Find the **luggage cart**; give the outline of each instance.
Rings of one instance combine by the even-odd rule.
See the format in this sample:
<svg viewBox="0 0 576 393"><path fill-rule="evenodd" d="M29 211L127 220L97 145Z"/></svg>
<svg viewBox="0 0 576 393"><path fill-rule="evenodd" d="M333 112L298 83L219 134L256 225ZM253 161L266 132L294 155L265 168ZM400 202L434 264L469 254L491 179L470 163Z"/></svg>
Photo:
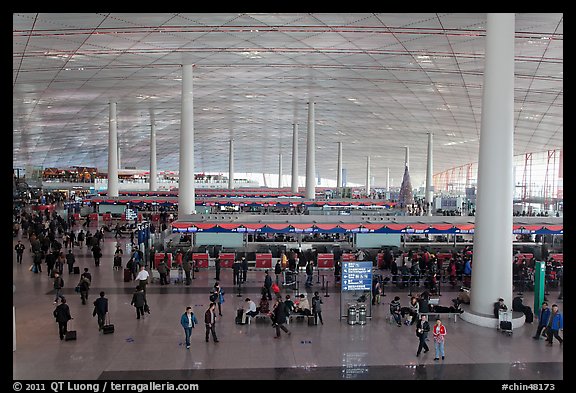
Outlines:
<svg viewBox="0 0 576 393"><path fill-rule="evenodd" d="M499 310L498 322L498 326L497 329L506 334L510 337L513 333L512 326L512 311L504 310Z"/></svg>

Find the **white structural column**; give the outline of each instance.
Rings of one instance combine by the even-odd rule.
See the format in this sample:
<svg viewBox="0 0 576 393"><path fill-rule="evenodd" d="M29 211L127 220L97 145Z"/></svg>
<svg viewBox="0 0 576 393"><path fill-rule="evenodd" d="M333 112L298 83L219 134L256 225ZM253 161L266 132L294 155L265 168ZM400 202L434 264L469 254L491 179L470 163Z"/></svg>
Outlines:
<svg viewBox="0 0 576 393"><path fill-rule="evenodd" d="M229 147L229 181L228 186L229 190L234 188L234 170L235 172L234 165L234 140L230 138Z"/></svg>
<svg viewBox="0 0 576 393"><path fill-rule="evenodd" d="M293 127L292 153L292 162L291 185L291 193L297 193L298 191L298 151L298 124L294 122Z"/></svg>
<svg viewBox="0 0 576 393"><path fill-rule="evenodd" d="M513 127L514 105L514 51L515 17L513 13L489 14L487 16L485 62L478 169L478 175L471 291L471 303L470 312L478 318L469 319L470 322L485 326L487 315L493 317L493 303L502 297L510 310L513 298L512 273L513 182Z"/></svg>
<svg viewBox="0 0 576 393"><path fill-rule="evenodd" d="M343 185L342 174L342 142L338 142L338 150L337 171L337 189L341 189Z"/></svg>
<svg viewBox="0 0 576 393"><path fill-rule="evenodd" d="M366 196L369 197L370 195L371 184L370 183L371 176L370 171L370 156L367 156L366 178Z"/></svg>
<svg viewBox="0 0 576 393"><path fill-rule="evenodd" d="M107 195L110 197L118 197L119 193L118 184L118 159L117 136L116 102L111 102L109 108L109 132L108 163L108 176Z"/></svg>
<svg viewBox="0 0 576 393"><path fill-rule="evenodd" d="M118 169L121 169L121 150L119 142L117 142L117 155L118 165Z"/></svg>
<svg viewBox="0 0 576 393"><path fill-rule="evenodd" d="M315 167L315 112L314 114L315 104L313 100L310 100L308 104L308 124L307 141L306 164L306 184L305 197L308 199L315 199L315 184L316 180L315 175L316 170Z"/></svg>
<svg viewBox="0 0 576 393"><path fill-rule="evenodd" d="M283 165L282 160L282 154L279 154L279 173L278 188L282 188L282 174L283 170L282 165Z"/></svg>
<svg viewBox="0 0 576 393"><path fill-rule="evenodd" d="M390 168L387 168L386 186L386 191L389 192L390 190Z"/></svg>
<svg viewBox="0 0 576 393"><path fill-rule="evenodd" d="M427 207L427 215L432 217L433 189L432 177L433 173L433 134L428 132L428 141L427 164L426 179L425 200Z"/></svg>
<svg viewBox="0 0 576 393"><path fill-rule="evenodd" d="M409 167L409 147L407 146L405 146L405 167ZM401 172L404 173L404 172L405 171Z"/></svg>
<svg viewBox="0 0 576 393"><path fill-rule="evenodd" d="M149 190L152 191L157 191L158 188L157 183L157 168L156 145L156 139L155 120L153 111L150 111L151 128L150 133L150 167Z"/></svg>
<svg viewBox="0 0 576 393"><path fill-rule="evenodd" d="M195 214L194 164L194 129L193 106L193 65L182 65L182 85L181 108L180 150L179 153L179 182L178 205L178 212L180 220L184 215Z"/></svg>

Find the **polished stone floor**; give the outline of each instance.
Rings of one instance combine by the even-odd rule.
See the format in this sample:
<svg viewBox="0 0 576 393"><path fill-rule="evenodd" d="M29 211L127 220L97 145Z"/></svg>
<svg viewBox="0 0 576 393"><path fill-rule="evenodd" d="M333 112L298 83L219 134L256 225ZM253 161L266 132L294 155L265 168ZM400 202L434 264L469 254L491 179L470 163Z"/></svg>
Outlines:
<svg viewBox="0 0 576 393"><path fill-rule="evenodd" d="M123 283L122 272L112 270L112 257L116 240L108 234L104 242L102 264L97 268L86 248L74 250L78 266L90 268L93 278L88 305L82 305L79 294L73 292L79 276L64 273L65 287L64 292L74 318L70 328L77 330L78 341L59 341L57 325L52 317L54 294L51 281L45 271L41 274L30 273L31 255L27 249L21 266L13 256L14 305L16 309L17 344L13 357L13 379L157 380L176 379L311 379L321 380L346 379L534 380L563 380L563 348L556 343L551 347L532 339L536 326L526 324L509 337L493 329L479 327L460 320L456 323L447 320L446 357L444 361L434 361L433 342L429 353L416 357L418 340L412 327L391 325L387 321L390 294L374 307L372 317L365 326L349 325L339 318L340 293L330 285L327 298L322 291L324 325L312 326L297 322L286 325L293 335L274 340L275 330L267 322L238 325L234 323L235 310L247 295L257 301L264 276L263 271L249 271L247 284L239 298L233 289L231 270L222 269L221 284L226 292L223 314L216 327L219 343L205 342L202 318L209 301L208 292L214 282L214 271L200 270L191 286L149 284L146 292L152 313L139 321L130 302L135 283ZM105 291L110 303L111 322L115 325L115 333L108 336L99 333L91 304L101 290ZM184 332L178 320L187 305L192 306L201 323L193 330L191 347L188 351L183 344ZM448 306L456 293L444 288L441 303ZM403 306L408 303L408 290L394 292L400 296ZM531 293L525 293L525 304L532 305ZM549 299L556 302L557 292L551 292ZM314 290L321 289L314 275ZM293 295L295 290L282 290ZM561 312L564 304L560 299L559 303ZM28 241L25 237L22 242L28 247Z"/></svg>

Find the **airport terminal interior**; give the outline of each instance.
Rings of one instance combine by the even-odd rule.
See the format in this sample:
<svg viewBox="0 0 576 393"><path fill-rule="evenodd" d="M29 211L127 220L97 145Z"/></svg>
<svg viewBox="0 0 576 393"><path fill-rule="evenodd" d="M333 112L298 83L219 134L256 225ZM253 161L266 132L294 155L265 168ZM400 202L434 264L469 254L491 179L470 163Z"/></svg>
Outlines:
<svg viewBox="0 0 576 393"><path fill-rule="evenodd" d="M181 381L212 380L563 380L563 13L418 13L398 14L376 13L13 13L13 215L12 230L13 324L13 380ZM107 301L107 314L101 319L94 304L102 292ZM187 306L197 320L186 343ZM430 322L428 335L419 334L423 316ZM541 322L543 300L553 311ZM135 307L145 298L143 312Z"/></svg>

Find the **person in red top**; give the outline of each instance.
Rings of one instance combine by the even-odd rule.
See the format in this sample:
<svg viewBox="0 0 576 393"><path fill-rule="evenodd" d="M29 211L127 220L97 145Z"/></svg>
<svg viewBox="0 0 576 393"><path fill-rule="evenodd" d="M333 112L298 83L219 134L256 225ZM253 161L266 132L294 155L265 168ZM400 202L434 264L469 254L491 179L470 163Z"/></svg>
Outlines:
<svg viewBox="0 0 576 393"><path fill-rule="evenodd" d="M446 329L441 320L437 319L435 324L432 330L433 331L433 335L435 350L435 356L434 360L439 360L439 355L441 355L443 361L445 357L444 348L444 338L446 334Z"/></svg>

